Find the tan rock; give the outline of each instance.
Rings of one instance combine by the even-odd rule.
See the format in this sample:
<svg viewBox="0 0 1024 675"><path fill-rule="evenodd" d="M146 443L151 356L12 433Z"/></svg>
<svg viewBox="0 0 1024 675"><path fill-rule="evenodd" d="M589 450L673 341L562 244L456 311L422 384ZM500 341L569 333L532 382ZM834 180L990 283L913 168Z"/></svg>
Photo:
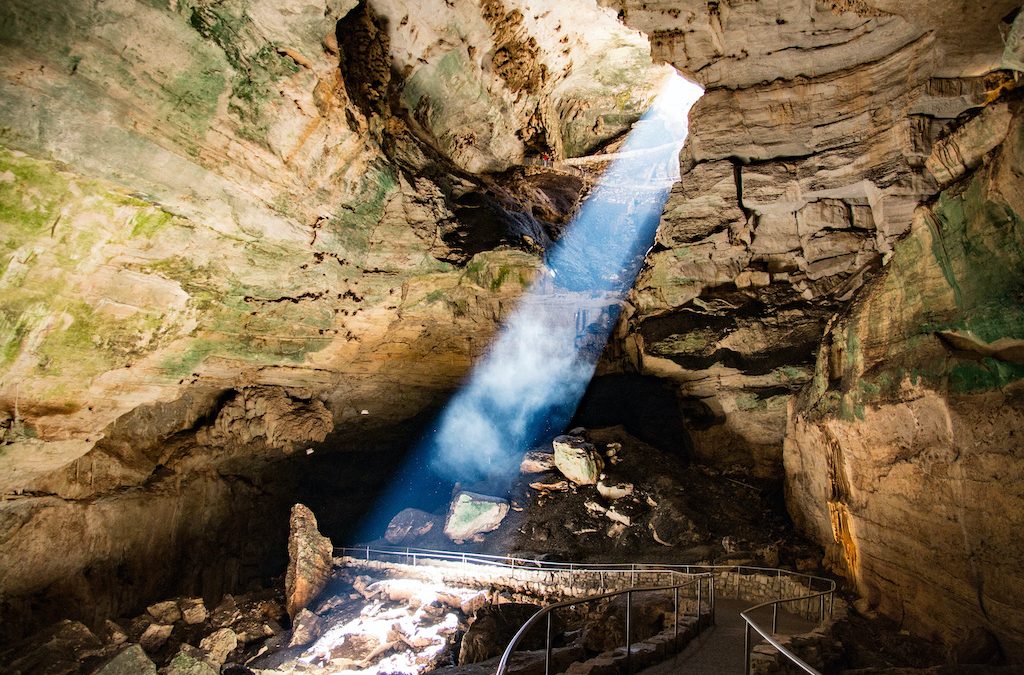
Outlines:
<svg viewBox="0 0 1024 675"><path fill-rule="evenodd" d="M206 655L206 659L213 665L219 668L227 659L228 655L234 651L238 646L238 640L237 636L233 630L229 628L222 628L209 635L201 640L199 647Z"/></svg>
<svg viewBox="0 0 1024 675"><path fill-rule="evenodd" d="M172 624L182 619L182 614L176 600L170 600L150 605L147 609L147 613L154 618L157 623L168 624Z"/></svg>
<svg viewBox="0 0 1024 675"><path fill-rule="evenodd" d="M187 598L179 601L179 606L183 620L186 624L193 625L202 623L207 620L209 613L202 598Z"/></svg>
<svg viewBox="0 0 1024 675"><path fill-rule="evenodd" d="M147 627L139 639L139 643L145 651L151 653L160 649L170 636L173 631L173 626L153 623Z"/></svg>
<svg viewBox="0 0 1024 675"><path fill-rule="evenodd" d="M333 548L330 540L319 533L315 517L305 505L297 504L291 510L288 546L289 560L285 582L286 609L289 617L294 618L300 610L307 607L321 592L329 579L333 563Z"/></svg>

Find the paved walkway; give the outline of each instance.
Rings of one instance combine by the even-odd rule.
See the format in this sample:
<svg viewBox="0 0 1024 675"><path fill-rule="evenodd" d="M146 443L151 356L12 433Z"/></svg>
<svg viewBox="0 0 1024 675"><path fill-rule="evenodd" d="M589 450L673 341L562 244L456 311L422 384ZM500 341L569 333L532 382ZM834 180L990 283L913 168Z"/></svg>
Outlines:
<svg viewBox="0 0 1024 675"><path fill-rule="evenodd" d="M674 658L640 671L641 675L668 675L678 673L692 673L702 675L733 675L742 674L744 670L743 644L745 623L738 613L752 606L750 601L717 599L716 604L716 624L703 632ZM779 633L801 633L812 629L815 624L785 612L779 612ZM763 625L770 625L771 615L769 609L762 624L760 615L753 617Z"/></svg>

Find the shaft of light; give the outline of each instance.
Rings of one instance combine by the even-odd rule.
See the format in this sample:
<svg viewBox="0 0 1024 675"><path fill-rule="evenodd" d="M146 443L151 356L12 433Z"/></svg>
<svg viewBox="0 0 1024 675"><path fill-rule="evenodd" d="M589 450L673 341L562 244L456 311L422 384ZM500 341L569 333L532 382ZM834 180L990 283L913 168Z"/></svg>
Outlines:
<svg viewBox="0 0 1024 675"><path fill-rule="evenodd" d="M679 178L679 152L686 140L688 111L704 90L673 73L666 81L648 113L636 124L604 176L585 201L563 237L549 252L543 272L527 291L495 341L415 449L408 466L394 483L374 516L389 517L405 505L402 498L416 492L426 464L444 483L487 483L491 495L506 489L518 468L522 452L560 433L572 418L618 316L621 302L632 286L653 241L671 185Z"/></svg>

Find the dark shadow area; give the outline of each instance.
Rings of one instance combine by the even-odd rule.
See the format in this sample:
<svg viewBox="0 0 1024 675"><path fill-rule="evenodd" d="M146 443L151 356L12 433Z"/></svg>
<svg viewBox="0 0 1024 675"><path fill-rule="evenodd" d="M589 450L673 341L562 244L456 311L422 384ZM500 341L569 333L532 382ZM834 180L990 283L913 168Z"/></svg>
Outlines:
<svg viewBox="0 0 1024 675"><path fill-rule="evenodd" d="M570 425L590 428L601 428L622 425L632 436L661 450L688 461L692 454L693 445L684 423L679 401L672 387L656 377L633 374L612 374L596 377L591 381Z"/></svg>

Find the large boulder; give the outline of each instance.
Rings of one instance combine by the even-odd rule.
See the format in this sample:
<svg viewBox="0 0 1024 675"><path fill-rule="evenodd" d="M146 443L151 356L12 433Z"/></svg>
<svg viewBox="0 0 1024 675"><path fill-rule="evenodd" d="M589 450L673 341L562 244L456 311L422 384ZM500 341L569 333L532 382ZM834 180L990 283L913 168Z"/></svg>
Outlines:
<svg viewBox="0 0 1024 675"><path fill-rule="evenodd" d="M433 530L439 517L416 508L406 508L395 515L387 526L384 537L387 542L394 545L407 544Z"/></svg>
<svg viewBox="0 0 1024 675"><path fill-rule="evenodd" d="M603 467L603 460L593 445L576 436L563 435L556 437L553 441L555 467L567 478L578 485L592 485L597 483Z"/></svg>
<svg viewBox="0 0 1024 675"><path fill-rule="evenodd" d="M484 533L496 530L508 512L510 506L506 500L461 490L453 499L449 510L444 529L445 535L457 544L467 540L477 538Z"/></svg>
<svg viewBox="0 0 1024 675"><path fill-rule="evenodd" d="M302 504L297 504L292 508L290 520L290 531L288 543L289 561L285 581L286 609L290 618L294 619L298 612L309 605L322 591L326 584L332 569L333 546L329 538L323 536L318 530L317 522L311 511Z"/></svg>

